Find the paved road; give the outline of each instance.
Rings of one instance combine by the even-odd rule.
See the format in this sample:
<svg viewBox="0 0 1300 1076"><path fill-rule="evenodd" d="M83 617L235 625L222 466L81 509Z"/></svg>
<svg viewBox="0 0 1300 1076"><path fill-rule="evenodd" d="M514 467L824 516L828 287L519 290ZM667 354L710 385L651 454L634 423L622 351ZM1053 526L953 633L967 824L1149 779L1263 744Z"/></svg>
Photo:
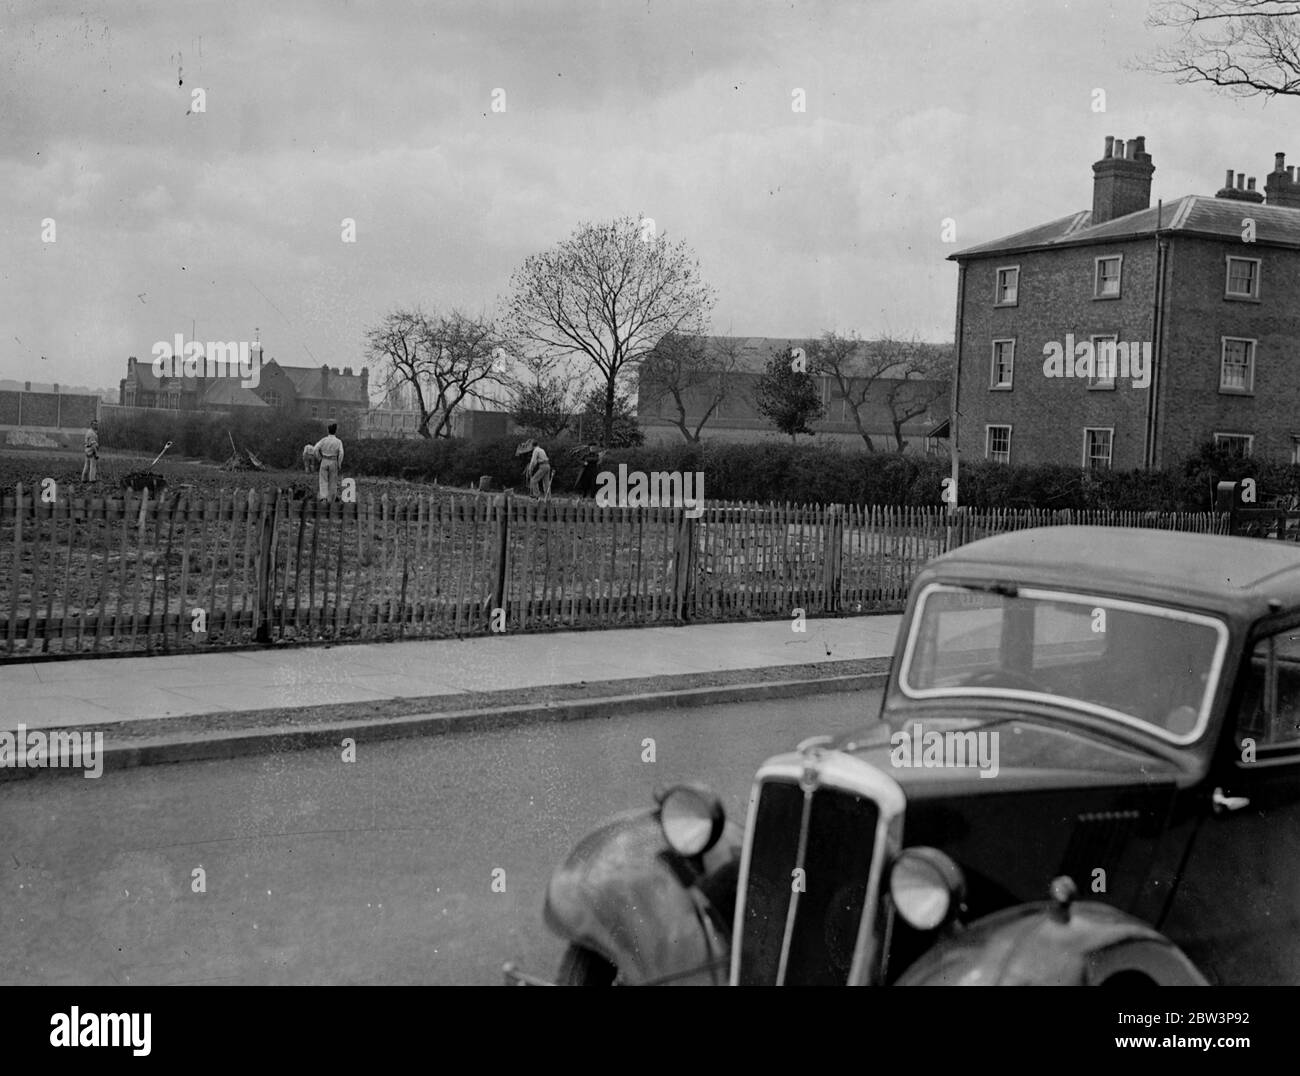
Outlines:
<svg viewBox="0 0 1300 1076"><path fill-rule="evenodd" d="M358 745L354 763L326 750L110 772L97 780L58 775L0 783L0 982L68 984L223 983L294 984L369 983L493 984L507 958L546 975L554 970L563 947L540 922L544 885L553 866L583 833L614 812L645 805L659 782L708 777L740 818L754 770L764 758L811 734L848 730L875 718L880 694L876 691L535 726L498 732ZM644 739L654 738L656 762L642 763ZM493 892L493 871L504 870L505 893Z"/></svg>

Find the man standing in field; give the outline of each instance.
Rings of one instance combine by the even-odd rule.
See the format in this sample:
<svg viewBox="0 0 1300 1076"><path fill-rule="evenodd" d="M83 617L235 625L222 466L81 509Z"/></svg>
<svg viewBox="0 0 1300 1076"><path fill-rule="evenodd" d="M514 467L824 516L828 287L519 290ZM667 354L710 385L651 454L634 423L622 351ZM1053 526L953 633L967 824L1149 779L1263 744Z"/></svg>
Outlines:
<svg viewBox="0 0 1300 1076"><path fill-rule="evenodd" d="M98 424L97 419L92 419L84 437L84 453L85 459L83 463L82 481L89 481L93 482L97 480L98 440Z"/></svg>
<svg viewBox="0 0 1300 1076"><path fill-rule="evenodd" d="M551 468L546 451L533 439L529 439L518 451L518 455L528 451L530 455L524 473L531 495L535 498L544 493L549 499Z"/></svg>
<svg viewBox="0 0 1300 1076"><path fill-rule="evenodd" d="M315 454L320 461L318 498L331 503L339 497L339 474L344 454L343 443L336 435L337 422L329 422L328 433L314 447Z"/></svg>

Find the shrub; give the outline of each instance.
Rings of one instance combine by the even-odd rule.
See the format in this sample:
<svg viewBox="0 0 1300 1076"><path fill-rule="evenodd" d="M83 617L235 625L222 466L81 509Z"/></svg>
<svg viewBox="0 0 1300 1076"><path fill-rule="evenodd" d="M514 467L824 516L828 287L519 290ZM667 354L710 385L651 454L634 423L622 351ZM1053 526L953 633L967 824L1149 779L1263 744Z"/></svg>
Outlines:
<svg viewBox="0 0 1300 1076"><path fill-rule="evenodd" d="M303 444L317 442L326 433L327 421L290 417L271 409L241 409L229 414L220 412L158 410L123 417L106 412L100 424L100 442L104 447L157 454L168 440L172 442L171 455L203 458L222 463L232 455L232 440L239 450L251 450L269 467L292 468L300 461ZM355 427L355 420L346 415L339 423L346 441L348 425Z"/></svg>

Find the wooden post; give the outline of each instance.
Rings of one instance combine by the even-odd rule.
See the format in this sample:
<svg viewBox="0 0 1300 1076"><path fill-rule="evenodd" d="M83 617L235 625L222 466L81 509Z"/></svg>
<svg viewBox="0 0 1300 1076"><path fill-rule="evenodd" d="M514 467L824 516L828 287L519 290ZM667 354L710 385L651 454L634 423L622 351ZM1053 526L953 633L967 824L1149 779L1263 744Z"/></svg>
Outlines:
<svg viewBox="0 0 1300 1076"><path fill-rule="evenodd" d="M509 564L509 534L510 496L508 492L504 492L495 499L494 506L498 515L496 571L492 602L492 608L506 610L507 594L507 575ZM489 610L489 627L493 613Z"/></svg>
<svg viewBox="0 0 1300 1076"><path fill-rule="evenodd" d="M167 543L163 555L163 599L161 619L162 641L162 651L167 652L167 627L170 602L170 555L174 538L176 512L179 505L180 495L175 493L171 498L169 514ZM156 568L157 556L154 560L154 568L151 572L154 578L153 586L151 590L148 628L151 633L154 616L157 575ZM146 648L152 649L152 635Z"/></svg>
<svg viewBox="0 0 1300 1076"><path fill-rule="evenodd" d="M268 513L268 494L263 493L259 507L259 519L260 537L256 563L255 618L256 628L255 641L264 645L271 644L274 569L272 555L276 525L278 520L281 492L277 489L274 500Z"/></svg>
<svg viewBox="0 0 1300 1076"><path fill-rule="evenodd" d="M694 588L694 577L697 557L696 550L696 520L686 514L685 509L679 509L677 519L674 565L674 617L680 621L688 620Z"/></svg>
<svg viewBox="0 0 1300 1076"><path fill-rule="evenodd" d="M22 529L23 483L17 482L15 490L14 527L12 574L12 586L7 635L6 654L14 653L23 542Z"/></svg>
<svg viewBox="0 0 1300 1076"><path fill-rule="evenodd" d="M840 594L842 559L843 529L843 513L841 505L835 504L824 507L823 590L823 610L829 613L837 612L840 607Z"/></svg>

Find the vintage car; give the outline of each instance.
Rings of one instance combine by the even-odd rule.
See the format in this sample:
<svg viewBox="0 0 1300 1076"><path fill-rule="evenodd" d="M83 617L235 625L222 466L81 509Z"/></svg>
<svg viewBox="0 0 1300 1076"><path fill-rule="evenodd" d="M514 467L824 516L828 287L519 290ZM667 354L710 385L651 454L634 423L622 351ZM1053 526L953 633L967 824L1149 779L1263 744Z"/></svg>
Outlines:
<svg viewBox="0 0 1300 1076"><path fill-rule="evenodd" d="M742 832L709 789L695 785L665 789L654 806L616 819L583 840L550 879L545 907L547 925L570 943L557 979L565 984L1058 984L1145 985L1300 982L1300 548L1291 543L1135 529L1062 526L1024 530L975 542L929 562L913 585L877 721L839 740L816 736L758 769ZM541 981L507 967L508 982Z"/></svg>

